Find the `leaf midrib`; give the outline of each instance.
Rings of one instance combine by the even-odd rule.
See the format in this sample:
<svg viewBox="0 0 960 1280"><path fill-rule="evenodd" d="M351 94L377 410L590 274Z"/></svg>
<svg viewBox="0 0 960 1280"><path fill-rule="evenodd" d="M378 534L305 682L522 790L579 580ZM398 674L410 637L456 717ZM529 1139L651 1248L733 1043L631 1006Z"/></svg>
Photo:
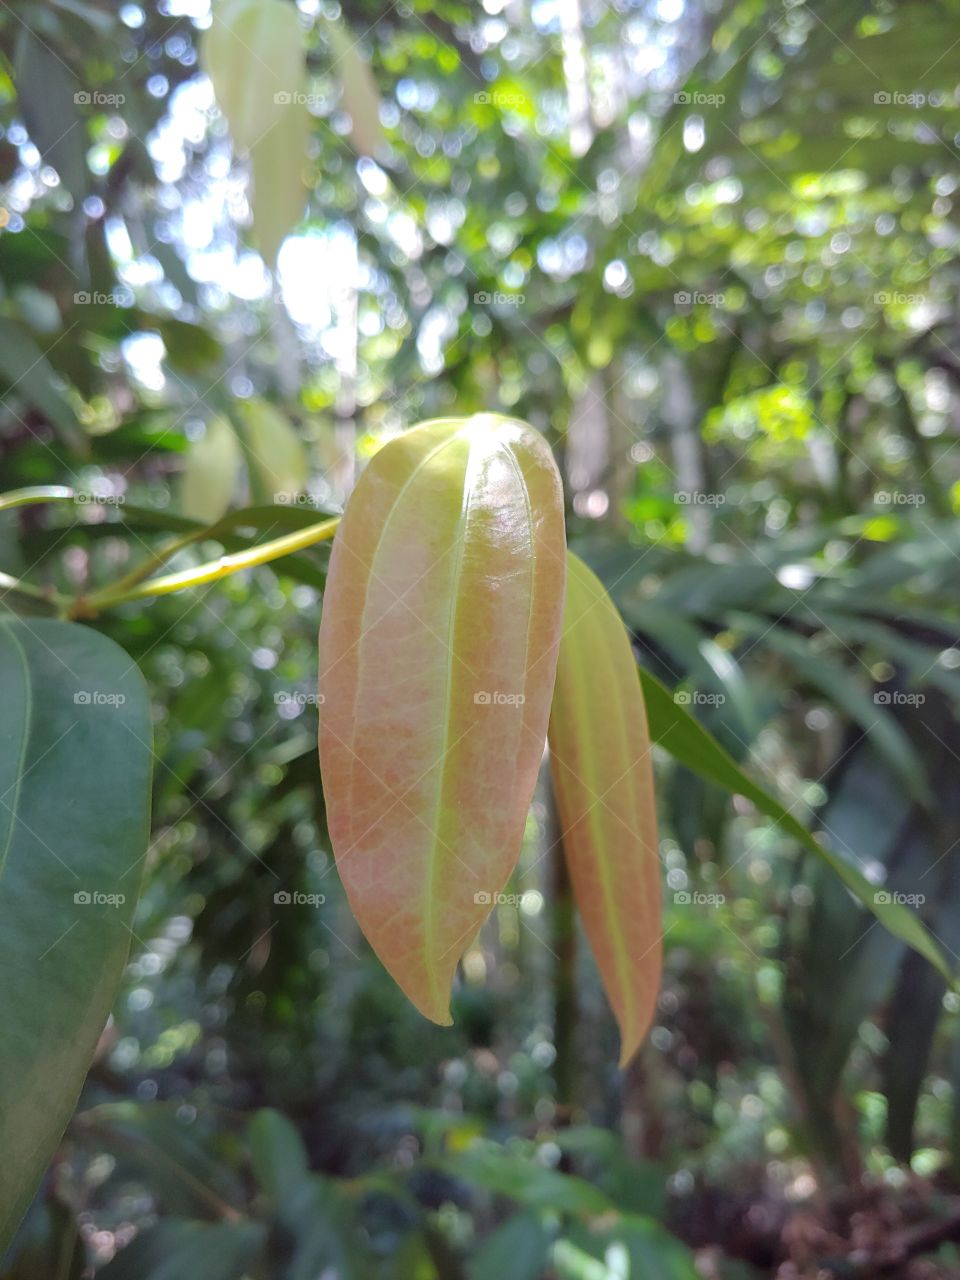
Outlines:
<svg viewBox="0 0 960 1280"><path fill-rule="evenodd" d="M25 697L25 710L22 737L17 763L16 775L13 787L13 805L3 804L9 809L11 816L7 835L0 853L0 878L2 878L10 848L12 844L15 826L18 821L18 810L28 746L33 717L33 699L29 665L25 651L8 623L2 623L4 632L9 639L20 662L24 677Z"/></svg>

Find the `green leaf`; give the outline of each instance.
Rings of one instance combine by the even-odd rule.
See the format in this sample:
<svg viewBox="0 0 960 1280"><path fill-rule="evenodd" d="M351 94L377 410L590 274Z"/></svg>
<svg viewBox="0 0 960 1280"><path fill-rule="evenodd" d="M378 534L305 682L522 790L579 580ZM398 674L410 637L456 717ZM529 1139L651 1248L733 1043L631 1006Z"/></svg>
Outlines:
<svg viewBox="0 0 960 1280"><path fill-rule="evenodd" d="M304 490L309 476L309 465L304 445L299 435L283 412L267 401L257 398L241 402L237 407L242 423L249 465L256 474L262 489L269 499L281 506L288 503Z"/></svg>
<svg viewBox="0 0 960 1280"><path fill-rule="evenodd" d="M700 1275L694 1255L688 1248L656 1222L647 1217L624 1215L608 1225L595 1230L575 1223L566 1238L555 1245L552 1258L559 1280L607 1280L613 1273L605 1264L615 1256L620 1264L615 1274L646 1280L699 1280ZM588 1258L603 1260L599 1270L581 1264Z"/></svg>
<svg viewBox="0 0 960 1280"><path fill-rule="evenodd" d="M227 120L235 147L247 152L281 120L295 100L304 111L305 33L296 6L283 0L222 0L214 5L212 22L201 48L203 67L212 82L217 103Z"/></svg>
<svg viewBox="0 0 960 1280"><path fill-rule="evenodd" d="M468 1265L469 1280L528 1280L542 1274L548 1255L551 1239L550 1234L537 1213L526 1212L515 1215L484 1240L475 1250Z"/></svg>
<svg viewBox="0 0 960 1280"><path fill-rule="evenodd" d="M362 155L373 155L383 140L383 134L379 116L380 102L379 92L369 64L359 54L357 37L342 23L330 21L327 28L329 42L334 56L333 69L341 84L341 100L343 108L351 120L351 140L356 151Z"/></svg>
<svg viewBox="0 0 960 1280"><path fill-rule="evenodd" d="M57 621L0 621L0 687L5 697L0 746L0 1018L4 1031L0 1056L0 1151L0 1250L8 1242L70 1117L119 986L131 939L131 927L149 835L151 727L148 693L138 669L115 643L87 628Z"/></svg>
<svg viewBox="0 0 960 1280"><path fill-rule="evenodd" d="M309 1167L305 1148L297 1130L285 1116L271 1109L262 1109L256 1113L249 1125L248 1135L254 1172L261 1186L276 1203L283 1203L309 1176Z"/></svg>
<svg viewBox="0 0 960 1280"><path fill-rule="evenodd" d="M507 1151L492 1144L477 1143L467 1151L443 1163L447 1172L471 1184L515 1200L527 1206L577 1214L600 1215L611 1211L613 1206L603 1193L584 1180L544 1166L534 1159Z"/></svg>
<svg viewBox="0 0 960 1280"><path fill-rule="evenodd" d="M307 109L293 102L267 134L256 142L251 151L253 185L252 200L253 224L261 257L268 268L274 271L281 244L302 219L306 198L304 173L309 126Z"/></svg>
<svg viewBox="0 0 960 1280"><path fill-rule="evenodd" d="M18 101L28 133L47 164L56 169L66 188L76 198L82 198L88 184L86 160L86 129L78 106L87 96L71 70L46 41L21 22L18 29L15 59L15 77Z"/></svg>
<svg viewBox="0 0 960 1280"><path fill-rule="evenodd" d="M734 613L730 620L733 625L756 637L758 641L778 653L806 680L819 689L868 734L875 747L901 779L913 797L928 806L932 799L922 763L910 740L884 706L877 703L858 684L857 677L828 653L812 649L808 641L762 619Z"/></svg>
<svg viewBox="0 0 960 1280"><path fill-rule="evenodd" d="M84 449L87 441L69 401L59 388L57 376L43 352L26 331L13 320L0 317L0 373L10 384L4 398L13 391L46 418L66 443L74 447Z"/></svg>
<svg viewBox="0 0 960 1280"><path fill-rule="evenodd" d="M236 487L242 452L232 427L226 419L216 416L208 422L203 436L193 443L188 454L182 482L181 497L181 508L185 517L206 523L220 520L228 509Z"/></svg>
<svg viewBox="0 0 960 1280"><path fill-rule="evenodd" d="M887 929L929 960L952 987L953 979L949 964L939 945L917 916L904 905L887 899L852 863L820 842L778 801L750 778L700 724L673 697L669 689L646 670L640 669L652 740L697 775L720 786L732 794L741 794L823 861L827 863L855 896Z"/></svg>
<svg viewBox="0 0 960 1280"><path fill-rule="evenodd" d="M183 1280L183 1276L196 1276L208 1280L238 1280L253 1273L256 1257L265 1243L266 1230L263 1225L252 1221L209 1224L175 1219L167 1219L142 1233L98 1273L106 1280Z"/></svg>

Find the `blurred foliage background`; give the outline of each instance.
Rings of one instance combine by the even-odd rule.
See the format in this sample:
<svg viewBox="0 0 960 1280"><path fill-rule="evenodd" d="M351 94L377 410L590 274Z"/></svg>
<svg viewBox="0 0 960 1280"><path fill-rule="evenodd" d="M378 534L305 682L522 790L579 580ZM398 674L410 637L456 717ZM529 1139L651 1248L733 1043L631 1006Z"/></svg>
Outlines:
<svg viewBox="0 0 960 1280"><path fill-rule="evenodd" d="M361 464L383 440L424 417L492 410L528 418L554 443L568 489L570 541L603 576L634 633L638 654L741 762L886 893L904 895L951 953L960 952L958 550L960 390L956 193L960 177L960 5L954 0L438 0L299 0L310 43L309 203L271 278L251 238L246 163L235 157L196 52L210 16L207 0L10 0L0 6L0 465L3 485L70 484L74 502L7 513L0 527L4 573L72 595L112 582L169 539L226 516L215 537L178 553L173 568L276 535L338 511ZM657 1023L637 1063L617 1073L616 1034L585 945L576 935L546 792L536 799L516 883L464 965L452 1030L428 1026L394 988L354 928L329 855L315 757L315 644L328 550L321 546L244 575L95 618L145 670L156 704L156 823L128 979L69 1132L1 1273L9 1280L278 1277L282 1280L742 1280L762 1276L960 1276L960 998L752 807L657 759L666 903L665 976Z"/></svg>

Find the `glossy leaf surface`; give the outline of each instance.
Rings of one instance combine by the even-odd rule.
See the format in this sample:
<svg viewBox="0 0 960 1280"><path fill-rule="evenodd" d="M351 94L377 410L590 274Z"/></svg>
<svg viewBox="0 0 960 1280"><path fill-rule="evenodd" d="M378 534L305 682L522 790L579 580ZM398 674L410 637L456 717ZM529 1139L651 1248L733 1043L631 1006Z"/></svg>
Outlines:
<svg viewBox="0 0 960 1280"><path fill-rule="evenodd" d="M85 627L53 620L0 620L0 682L5 702L0 731L0 1019L0 1150L0 1252L18 1223L70 1117L117 992L132 937L130 929L148 843L151 760L151 725L146 687L135 665L113 642Z"/></svg>
<svg viewBox="0 0 960 1280"><path fill-rule="evenodd" d="M559 477L548 446L537 432L515 420L480 414L472 419L435 420L394 440L376 454L355 489L334 542L320 630L320 756L330 833L340 875L361 928L388 970L423 1014L448 1024L450 989L457 962L476 934L516 864L544 745L560 634L565 573L563 511Z"/></svg>
<svg viewBox="0 0 960 1280"><path fill-rule="evenodd" d="M577 557L570 552L563 631L549 731L551 769L566 856L577 904L621 1033L621 1066L627 1063L641 1044L655 1011L661 971L661 888L651 749L642 692L637 678L635 660L624 624L598 577Z"/></svg>

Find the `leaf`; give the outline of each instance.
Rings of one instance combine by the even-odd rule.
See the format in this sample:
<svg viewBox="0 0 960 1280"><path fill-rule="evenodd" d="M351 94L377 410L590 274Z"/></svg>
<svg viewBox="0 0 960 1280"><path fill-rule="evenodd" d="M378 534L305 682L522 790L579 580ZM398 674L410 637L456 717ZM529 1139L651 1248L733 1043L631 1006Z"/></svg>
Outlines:
<svg viewBox="0 0 960 1280"><path fill-rule="evenodd" d="M303 217L307 191L303 176L309 130L309 118L304 106L292 103L267 134L256 142L251 151L253 180L252 207L254 228L261 257L268 268L274 271L281 244Z"/></svg>
<svg viewBox="0 0 960 1280"><path fill-rule="evenodd" d="M457 965L516 865L545 739L560 635L565 568L562 494L551 452L540 434L521 422L491 414L432 421L391 441L375 455L356 487L334 540L320 631L320 756L331 841L348 899L367 938L391 975L425 1016L447 1025L451 983Z"/></svg>
<svg viewBox="0 0 960 1280"><path fill-rule="evenodd" d="M892 933L928 959L952 987L953 976L942 950L916 914L900 903L886 900L892 895L882 893L848 860L817 840L784 806L749 777L699 723L682 706L675 702L669 690L649 672L641 668L640 673L652 740L697 775L722 787L730 793L742 795L831 868L860 902Z"/></svg>
<svg viewBox="0 0 960 1280"><path fill-rule="evenodd" d="M137 668L113 642L85 627L56 621L0 621L0 680L5 702L0 738L0 1016L4 1031L0 1059L0 1149L0 1251L9 1240L70 1117L119 986L131 939L130 931L148 839L151 762L151 723L147 691Z"/></svg>
<svg viewBox="0 0 960 1280"><path fill-rule="evenodd" d="M542 1165L535 1160L486 1142L479 1142L454 1159L445 1161L443 1166L448 1173L471 1184L510 1198L527 1206L575 1214L600 1215L610 1212L614 1206L602 1192L585 1180Z"/></svg>
<svg viewBox="0 0 960 1280"><path fill-rule="evenodd" d="M362 155L372 156L383 141L383 133L379 114L381 97L369 64L359 55L358 48L359 42L351 31L340 22L330 21L327 28L329 42L334 56L332 68L341 83L341 105L352 121L351 138L356 151Z"/></svg>
<svg viewBox="0 0 960 1280"><path fill-rule="evenodd" d="M144 325L155 324L162 338L167 358L175 367L188 374L198 374L210 368L223 358L223 350L221 344L206 328L171 317L156 317L143 315Z"/></svg>
<svg viewBox="0 0 960 1280"><path fill-rule="evenodd" d="M265 1108L258 1111L251 1121L247 1132L254 1172L259 1183L275 1202L282 1203L309 1177L309 1167L305 1148L297 1130L285 1116L271 1109Z"/></svg>
<svg viewBox="0 0 960 1280"><path fill-rule="evenodd" d="M211 523L221 519L228 509L235 490L242 457L242 453L235 434L228 421L218 415L208 422L203 436L192 444L188 453L181 487L181 509L185 517L205 523Z"/></svg>
<svg viewBox="0 0 960 1280"><path fill-rule="evenodd" d="M272 404L259 398L242 401L237 407L241 418L249 465L256 471L262 488L270 500L281 505L288 503L304 490L309 476L309 466L304 444L286 416Z"/></svg>
<svg viewBox="0 0 960 1280"><path fill-rule="evenodd" d="M551 1238L550 1233L541 1220L540 1215L532 1212L516 1214L485 1239L475 1248L467 1269L469 1280L526 1280L541 1275L546 1264Z"/></svg>
<svg viewBox="0 0 960 1280"><path fill-rule="evenodd" d="M98 1273L107 1280L181 1280L185 1276L202 1276L204 1280L238 1280L253 1274L256 1258L266 1242L266 1228L260 1223L249 1221L216 1223L212 1224L168 1218L142 1232Z"/></svg>
<svg viewBox="0 0 960 1280"><path fill-rule="evenodd" d="M616 1274L648 1280L699 1280L701 1274L696 1265L696 1255L658 1223L647 1217L636 1215L623 1215L610 1222L594 1225L573 1224L566 1239L557 1242L552 1260L559 1280L604 1280L613 1273L604 1265L598 1270L589 1270L581 1265L583 1256L607 1260L616 1258L620 1264Z"/></svg>
<svg viewBox="0 0 960 1280"><path fill-rule="evenodd" d="M203 45L203 63L238 150L251 152L253 179L252 204L254 227L265 264L273 270L281 243L302 217L306 194L303 177L309 122L306 89L305 32L295 5L282 0L223 0L215 7L211 26Z"/></svg>
<svg viewBox="0 0 960 1280"><path fill-rule="evenodd" d="M86 162L86 128L77 105L90 95L85 94L70 68L34 31L21 22L18 31L15 56L15 76L18 104L29 135L46 163L56 169L68 191L76 198L82 198L88 186L88 172Z"/></svg>
<svg viewBox="0 0 960 1280"><path fill-rule="evenodd" d="M651 749L642 692L628 635L617 611L601 582L576 554L568 553L567 587L563 629L549 731L551 771L561 824L563 845L577 904L621 1033L620 1067L625 1066L641 1046L655 1011L661 972L661 891Z"/></svg>
<svg viewBox="0 0 960 1280"><path fill-rule="evenodd" d="M837 704L863 731L896 772L914 798L929 806L931 797L922 762L908 737L887 710L864 691L851 673L827 653L811 649L809 642L779 627L770 625L766 620L734 613L730 621L782 656L795 670Z"/></svg>
<svg viewBox="0 0 960 1280"><path fill-rule="evenodd" d="M46 418L65 442L74 447L85 449L86 439L71 405L59 387L57 377L47 358L27 332L13 320L0 317L0 373L11 383L3 398L13 390Z"/></svg>
<svg viewBox="0 0 960 1280"><path fill-rule="evenodd" d="M222 0L213 7L212 22L201 49L203 67L211 81L218 106L228 123L236 149L249 152L259 140L267 136L298 98L304 111L305 59L305 33L296 6L283 0Z"/></svg>

